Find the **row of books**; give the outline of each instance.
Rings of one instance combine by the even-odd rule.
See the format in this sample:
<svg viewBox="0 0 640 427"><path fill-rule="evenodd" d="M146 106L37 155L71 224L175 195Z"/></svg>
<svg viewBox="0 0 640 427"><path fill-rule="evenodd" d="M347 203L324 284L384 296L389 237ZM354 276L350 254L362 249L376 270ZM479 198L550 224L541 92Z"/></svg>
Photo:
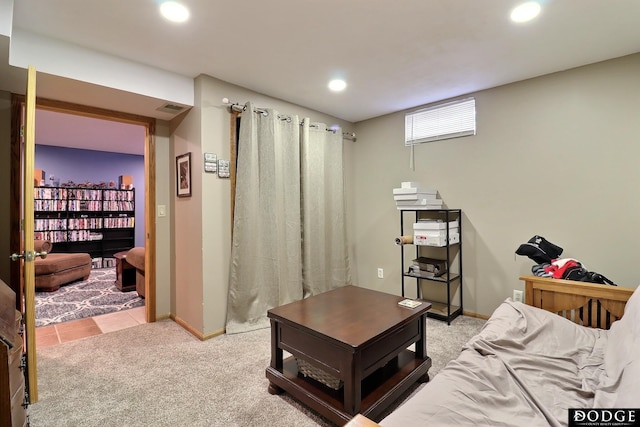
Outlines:
<svg viewBox="0 0 640 427"><path fill-rule="evenodd" d="M63 242L67 241L67 231L39 231L34 233L34 240L47 240L53 242L53 243L58 242Z"/></svg>
<svg viewBox="0 0 640 427"><path fill-rule="evenodd" d="M93 189L68 189L68 199L89 200L102 200L102 191Z"/></svg>
<svg viewBox="0 0 640 427"><path fill-rule="evenodd" d="M34 210L39 211L54 211L56 212L65 211L67 207L67 204L66 200L34 200Z"/></svg>
<svg viewBox="0 0 640 427"><path fill-rule="evenodd" d="M134 228L135 217L123 216L116 217L88 217L61 219L56 218L34 219L34 231L49 231L53 230L58 231L84 229L98 229L103 228L103 220L104 222L104 228Z"/></svg>
<svg viewBox="0 0 640 427"><path fill-rule="evenodd" d="M34 199L67 199L67 189L61 188L54 188L38 187L34 187Z"/></svg>
<svg viewBox="0 0 640 427"><path fill-rule="evenodd" d="M111 201L134 201L134 191L121 191L109 190L105 190L104 195L104 200Z"/></svg>
<svg viewBox="0 0 640 427"><path fill-rule="evenodd" d="M69 200L69 211L73 211L77 212L82 211L102 211L102 201L74 200Z"/></svg>
<svg viewBox="0 0 640 427"><path fill-rule="evenodd" d="M134 211L134 202L128 201L105 201L104 203L103 210L108 211Z"/></svg>
<svg viewBox="0 0 640 427"><path fill-rule="evenodd" d="M77 200L98 201L102 200L117 201L122 200L129 201L133 201L135 193L131 190L110 190L94 189L72 188L40 187L34 187L34 199L65 200Z"/></svg>
<svg viewBox="0 0 640 427"><path fill-rule="evenodd" d="M104 228L134 228L135 217L118 217L116 218L104 218Z"/></svg>
<svg viewBox="0 0 640 427"><path fill-rule="evenodd" d="M393 188L393 194L398 210L418 210L441 209L443 208L443 200L438 198L437 190L433 189L423 189L418 182L402 182L400 188Z"/></svg>
<svg viewBox="0 0 640 427"><path fill-rule="evenodd" d="M92 268L97 269L102 268L115 267L116 265L116 260L115 258L107 257L94 257L96 258L92 258Z"/></svg>
<svg viewBox="0 0 640 427"><path fill-rule="evenodd" d="M66 230L67 225L67 221L64 219L34 219L34 231Z"/></svg>
<svg viewBox="0 0 640 427"><path fill-rule="evenodd" d="M102 240L103 238L103 234L99 233L89 230L75 230L68 232L68 241L71 242L89 241Z"/></svg>
<svg viewBox="0 0 640 427"><path fill-rule="evenodd" d="M102 228L102 218L79 218L75 219L68 219L68 226L70 230L89 229L95 229Z"/></svg>
<svg viewBox="0 0 640 427"><path fill-rule="evenodd" d="M92 211L90 212L109 211L133 211L135 205L133 201L104 201L72 200L68 200L68 209L67 209L67 200L34 200L34 211L44 211L59 212L67 210L73 212Z"/></svg>

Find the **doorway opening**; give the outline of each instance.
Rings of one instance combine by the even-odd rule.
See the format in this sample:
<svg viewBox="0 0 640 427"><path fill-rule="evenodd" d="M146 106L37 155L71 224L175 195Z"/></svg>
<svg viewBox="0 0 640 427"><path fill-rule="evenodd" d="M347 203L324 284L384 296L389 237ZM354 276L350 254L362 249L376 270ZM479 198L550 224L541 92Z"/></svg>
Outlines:
<svg viewBox="0 0 640 427"><path fill-rule="evenodd" d="M52 248L47 259L36 259L35 303L36 341L39 348L145 323L144 292L136 290L136 268L128 263L127 252L136 246L144 255L144 195L145 183L144 166L145 126L36 108L35 155L35 171L34 236L40 245L45 243ZM50 274L47 266L76 257L83 260L75 275L58 279L58 273Z"/></svg>
<svg viewBox="0 0 640 427"><path fill-rule="evenodd" d="M134 244L145 247L144 265L146 273L144 277L145 306L143 319L146 323L156 321L155 304L155 231L153 219L155 215L155 119L151 118L64 102L42 99L36 99L36 110L46 115L55 114L56 121L73 120L79 121L89 119L96 120L93 124L107 125L111 124L114 128L121 128L132 125L140 130L141 140L138 149L143 157L143 184L135 189L144 196L139 206L143 207L144 217L136 223L136 228L143 231ZM21 194L20 173L20 139L21 111L24 98L15 94L12 103L12 159L11 163L12 187L12 194L10 205L12 232L11 241L12 247L20 247L19 222L22 215L19 202ZM23 293L22 275L20 269L12 265L11 276L11 283L20 283L19 289L14 289L22 301ZM71 139L78 140L77 136L72 138L66 135L67 145ZM112 140L110 149L118 143ZM70 127L80 133L80 128ZM90 139L85 135L85 141L90 143ZM90 149L99 150L94 144Z"/></svg>

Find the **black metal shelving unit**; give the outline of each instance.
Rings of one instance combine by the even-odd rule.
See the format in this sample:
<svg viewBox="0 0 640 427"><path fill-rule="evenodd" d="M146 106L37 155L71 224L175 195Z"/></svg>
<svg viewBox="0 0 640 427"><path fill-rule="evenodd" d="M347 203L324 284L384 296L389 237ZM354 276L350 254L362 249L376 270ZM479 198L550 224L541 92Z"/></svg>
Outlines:
<svg viewBox="0 0 640 427"><path fill-rule="evenodd" d="M416 259L428 251L432 258L442 259L447 265L446 271L442 276L434 277L423 277L408 271L406 256L407 256L405 245L401 245L401 270L402 296L405 297L405 279L410 278L416 281L416 295L418 299L423 299L422 285L428 283L438 286L446 285L446 302L430 301L433 305L431 310L427 313L428 317L444 321L448 324L454 319L463 313L463 285L462 262L462 211L458 209L440 209L418 210L405 209L400 211L400 235L413 234L413 224L421 219L429 219L442 220L446 225L446 244L442 246L419 245L414 244ZM450 243L450 230L449 223L456 220L458 224L459 242ZM457 285L458 296L457 301L460 305L456 305L451 296L454 286ZM405 214L410 214L413 221L405 230ZM453 266L458 271L451 271Z"/></svg>

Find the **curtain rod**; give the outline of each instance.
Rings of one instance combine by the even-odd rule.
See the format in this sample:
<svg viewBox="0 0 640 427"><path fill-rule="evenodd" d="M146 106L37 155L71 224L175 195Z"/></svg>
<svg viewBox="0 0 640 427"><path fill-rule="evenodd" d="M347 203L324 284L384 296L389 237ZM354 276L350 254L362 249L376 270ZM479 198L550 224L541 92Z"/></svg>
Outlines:
<svg viewBox="0 0 640 427"><path fill-rule="evenodd" d="M229 108L229 111L242 112L246 111L247 104L242 105L238 103L233 103L228 100L228 98L223 98L222 102ZM342 132L343 138L351 141L356 142L357 140L355 132ZM267 115L267 110L259 108L254 108L253 112L265 115ZM291 116L278 116L282 120L286 120L286 118ZM336 132L331 129L327 129L327 131ZM299 124L302 125L302 122Z"/></svg>

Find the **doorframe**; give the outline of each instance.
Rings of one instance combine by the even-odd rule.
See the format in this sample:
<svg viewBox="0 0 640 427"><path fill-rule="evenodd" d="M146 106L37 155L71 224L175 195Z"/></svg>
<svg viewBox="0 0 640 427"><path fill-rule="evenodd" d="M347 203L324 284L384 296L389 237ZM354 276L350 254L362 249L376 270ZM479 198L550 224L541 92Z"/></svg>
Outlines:
<svg viewBox="0 0 640 427"><path fill-rule="evenodd" d="M154 219L156 214L156 172L155 147L156 119L143 116L95 107L36 97L36 108L52 111L138 125L145 127L144 158L145 172L145 304L146 321L150 323L156 321L156 232ZM20 188L21 167L20 154L22 115L22 109L25 99L23 95L11 94L11 158L10 183L11 187L9 204L10 214L10 247L12 251L22 251L20 235L20 221L22 217L22 210ZM20 263L10 263L10 286L16 293L16 308L22 312L22 301L24 297L22 272Z"/></svg>

